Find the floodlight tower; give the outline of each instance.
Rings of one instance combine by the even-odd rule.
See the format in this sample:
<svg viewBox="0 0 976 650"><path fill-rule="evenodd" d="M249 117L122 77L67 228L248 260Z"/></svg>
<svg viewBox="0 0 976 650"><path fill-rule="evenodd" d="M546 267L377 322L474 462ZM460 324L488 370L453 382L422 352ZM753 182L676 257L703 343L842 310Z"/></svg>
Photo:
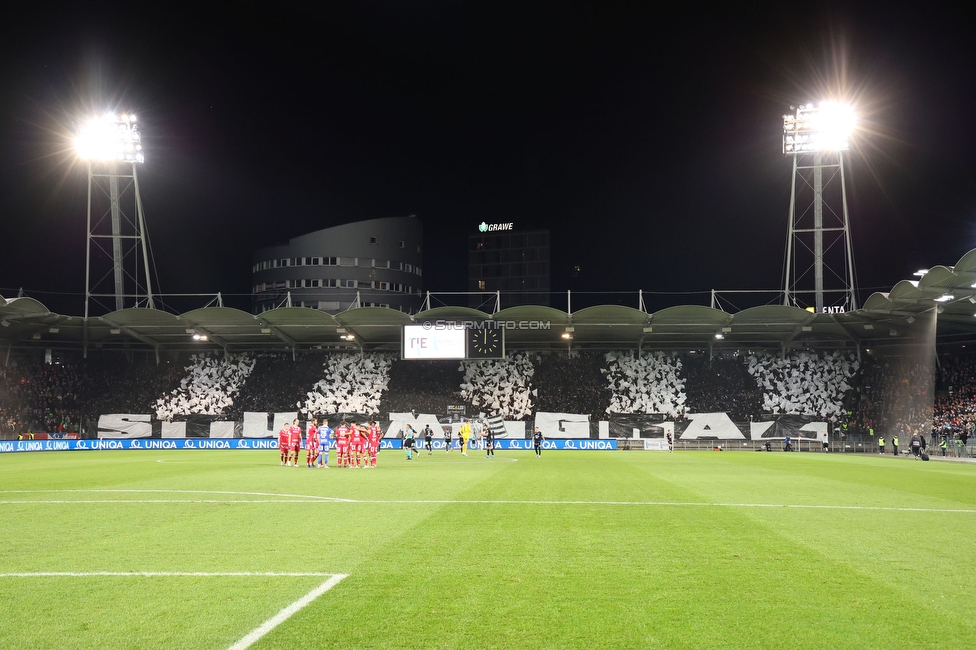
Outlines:
<svg viewBox="0 0 976 650"><path fill-rule="evenodd" d="M857 310L856 287L844 171L844 152L850 149L849 140L856 122L852 107L833 102L823 102L818 105L810 104L797 106L795 115L784 115L783 153L793 159L788 238L784 275L784 304L807 308L814 307L816 312Z"/></svg>
<svg viewBox="0 0 976 650"><path fill-rule="evenodd" d="M76 137L75 146L78 157L87 162L88 182L85 317L89 316L89 304L93 301L109 309L100 299L105 299L110 305L114 296L114 310L120 310L128 306L154 308L144 214L137 176L137 165L144 162L144 155L135 115L110 113L86 123Z"/></svg>

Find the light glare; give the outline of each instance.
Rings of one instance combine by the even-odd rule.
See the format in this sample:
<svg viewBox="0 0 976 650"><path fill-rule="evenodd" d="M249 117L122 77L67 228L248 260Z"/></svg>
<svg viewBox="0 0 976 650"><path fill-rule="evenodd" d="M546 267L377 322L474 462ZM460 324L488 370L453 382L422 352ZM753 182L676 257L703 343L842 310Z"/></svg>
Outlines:
<svg viewBox="0 0 976 650"><path fill-rule="evenodd" d="M829 151L844 151L850 148L849 140L857 124L856 114L852 106L831 101L823 101L818 107L812 104L802 105L797 108L795 115L784 115L783 151L787 154L810 153Z"/></svg>
<svg viewBox="0 0 976 650"><path fill-rule="evenodd" d="M125 115L120 116L109 113L100 118L93 119L84 124L77 134L74 142L77 155L84 160L107 162L113 161L135 163L145 162L141 144L141 135L134 123L134 117Z"/></svg>

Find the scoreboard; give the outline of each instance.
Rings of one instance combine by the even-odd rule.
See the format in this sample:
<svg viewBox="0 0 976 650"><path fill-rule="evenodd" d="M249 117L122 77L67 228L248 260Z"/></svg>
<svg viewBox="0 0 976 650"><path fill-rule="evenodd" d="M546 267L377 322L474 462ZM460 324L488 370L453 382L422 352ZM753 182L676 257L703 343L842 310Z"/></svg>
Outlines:
<svg viewBox="0 0 976 650"><path fill-rule="evenodd" d="M405 325L403 329L402 358L410 360L459 359L482 359L505 358L504 340L504 329L497 327L465 327L463 323L439 323L435 326L429 323L422 325Z"/></svg>

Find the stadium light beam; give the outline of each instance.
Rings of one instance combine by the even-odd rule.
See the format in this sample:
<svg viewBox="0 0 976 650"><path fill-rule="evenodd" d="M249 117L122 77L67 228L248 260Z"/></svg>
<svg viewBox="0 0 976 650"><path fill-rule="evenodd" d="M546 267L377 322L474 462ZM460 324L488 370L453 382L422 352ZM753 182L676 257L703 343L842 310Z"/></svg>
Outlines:
<svg viewBox="0 0 976 650"><path fill-rule="evenodd" d="M136 124L135 116L125 114L119 115L107 114L99 118L92 119L85 123L76 135L74 143L76 152L81 159L86 161L144 163L144 156L140 133Z"/></svg>
<svg viewBox="0 0 976 650"><path fill-rule="evenodd" d="M114 298L114 309L144 306L154 309L145 221L136 168L146 160L135 114L110 112L83 122L74 137L74 147L77 157L87 163L88 176L87 237L85 291L85 318L89 317L90 301ZM111 268L102 267L106 258L111 258ZM139 260L140 253L142 258L141 270ZM93 272L93 262L98 268Z"/></svg>
<svg viewBox="0 0 976 650"><path fill-rule="evenodd" d="M784 115L783 154L842 151L850 150L850 138L856 128L857 120L855 110L849 105L825 100L818 105L808 104L797 107L795 115Z"/></svg>
<svg viewBox="0 0 976 650"><path fill-rule="evenodd" d="M833 101L824 101L817 104L809 103L795 108L795 114L783 116L782 152L793 158L793 167L788 236L784 273L784 305L803 306L797 295L812 294L815 313L825 313L825 294L840 294L843 298L843 305L834 304L830 307L845 310L858 309L844 170L843 153L851 149L851 138L857 127L857 113L851 105ZM825 252L838 251L832 268L827 266L831 287L825 287ZM834 193L834 206L825 197L825 191L835 178L839 178L839 196ZM813 254L809 267L797 268L797 253L809 260L805 250ZM812 196L809 205L797 207L798 193L803 197ZM800 285L800 280L813 276L813 289ZM836 245L843 239L843 251ZM824 246L825 234L830 241ZM824 224L825 216L830 223Z"/></svg>

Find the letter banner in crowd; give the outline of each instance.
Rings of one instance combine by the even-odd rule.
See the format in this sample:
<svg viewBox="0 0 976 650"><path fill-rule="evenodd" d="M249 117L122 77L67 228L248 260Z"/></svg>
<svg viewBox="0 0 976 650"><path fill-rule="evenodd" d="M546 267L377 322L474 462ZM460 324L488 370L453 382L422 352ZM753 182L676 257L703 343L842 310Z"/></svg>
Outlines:
<svg viewBox="0 0 976 650"><path fill-rule="evenodd" d="M277 450L277 439L205 439L201 438L173 439L135 439L61 440L0 441L0 453L51 451L110 450L225 449L244 449ZM616 440L590 440L548 440L543 443L543 449L559 450L563 449L582 450L617 450ZM533 449L531 440L500 440L495 442L497 450ZM398 439L382 439L380 449L402 449L402 441ZM444 440L436 440L433 445L434 449L444 452ZM455 440L453 448L459 449Z"/></svg>
<svg viewBox="0 0 976 650"><path fill-rule="evenodd" d="M103 439L120 439L143 438L151 437L152 431L151 416L147 414L108 414L99 416L98 425L98 438Z"/></svg>
<svg viewBox="0 0 976 650"><path fill-rule="evenodd" d="M609 434L611 438L633 438L650 439L665 438L667 432L674 432L674 440L763 440L770 439L781 440L787 435L796 440L802 439L817 440L827 429L827 423L817 416L793 415L767 415L760 421L734 423L726 412L712 413L689 413L686 417L672 422L660 414L630 414L612 413L609 420Z"/></svg>
<svg viewBox="0 0 976 650"><path fill-rule="evenodd" d="M664 438L669 428L673 432L673 423L664 421L666 417L662 415L619 413L611 413L609 419L609 437L614 438Z"/></svg>
<svg viewBox="0 0 976 650"><path fill-rule="evenodd" d="M794 440L816 440L828 430L828 423L818 416L796 415L765 415L763 421L751 423L751 439L756 440L782 440L787 434Z"/></svg>
<svg viewBox="0 0 976 650"><path fill-rule="evenodd" d="M269 413L265 412L244 412L243 421L242 437L247 438L271 438L276 436L278 431L284 426L291 424L294 419L298 418L298 412L278 412L271 414L270 423L271 428L269 430Z"/></svg>
<svg viewBox="0 0 976 650"><path fill-rule="evenodd" d="M589 415L580 414L538 412L535 415L535 424L546 438L565 438L586 439L590 437L590 428Z"/></svg>

